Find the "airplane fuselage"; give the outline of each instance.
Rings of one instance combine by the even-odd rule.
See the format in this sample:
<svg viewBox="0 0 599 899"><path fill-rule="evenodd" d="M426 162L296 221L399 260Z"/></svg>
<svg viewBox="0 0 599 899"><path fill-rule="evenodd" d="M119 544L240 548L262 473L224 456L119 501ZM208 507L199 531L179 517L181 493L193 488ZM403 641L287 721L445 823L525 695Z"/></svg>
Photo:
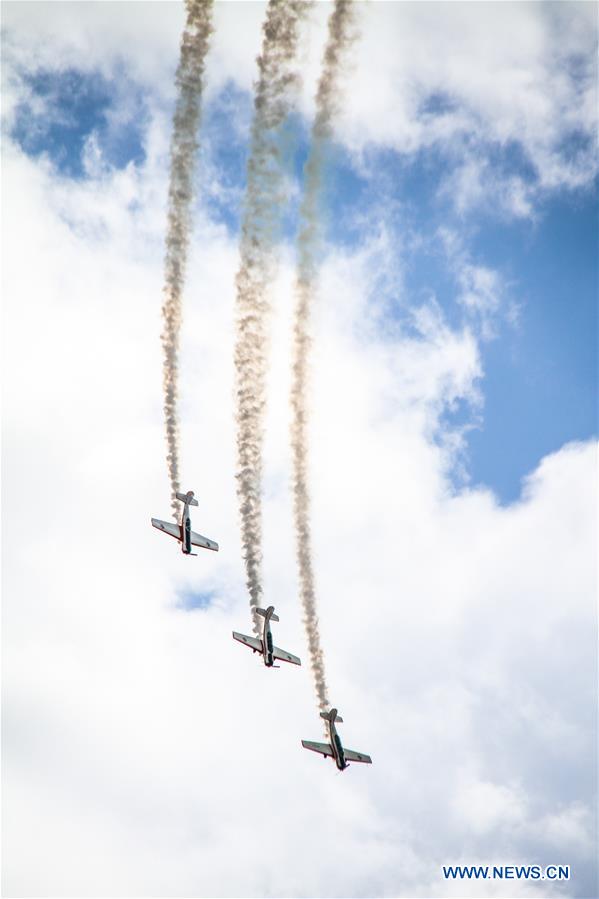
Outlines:
<svg viewBox="0 0 599 899"><path fill-rule="evenodd" d="M328 721L329 727L330 744L331 746L336 766L341 771L348 767L344 754L342 742L336 730L333 717Z"/></svg>
<svg viewBox="0 0 599 899"><path fill-rule="evenodd" d="M274 609L270 610L270 607L267 611L267 617L265 618L262 637L261 639L263 652L263 659L265 667L273 667L274 663L273 650L273 640L270 625L270 618Z"/></svg>
<svg viewBox="0 0 599 899"><path fill-rule="evenodd" d="M180 520L175 523L152 518L151 523L153 527L180 541L182 554L194 556L198 554L192 551L193 547L197 546L215 551L219 549L217 543L199 534L195 533L192 529L189 509L191 505L198 506L192 490L184 494L177 491L175 495L177 500L183 503Z"/></svg>
<svg viewBox="0 0 599 899"><path fill-rule="evenodd" d="M185 500L183 509L180 528L181 530L181 549L184 554L192 554L191 533L191 523L189 509L189 502Z"/></svg>
<svg viewBox="0 0 599 899"><path fill-rule="evenodd" d="M182 538L181 542L182 546L182 552L185 554L191 554L191 523L187 504L185 504L184 511L182 517L181 533Z"/></svg>
<svg viewBox="0 0 599 899"><path fill-rule="evenodd" d="M328 742L324 743L301 740L303 747L314 752L320 753L325 758L332 758L338 770L342 771L349 767L350 762L359 762L371 764L372 760L367 754L344 748L336 729L336 722L343 723L343 719L339 716L336 707L327 712L320 712L320 717L326 720L328 724Z"/></svg>
<svg viewBox="0 0 599 899"><path fill-rule="evenodd" d="M233 638L252 649L253 653L260 653L265 667L281 667L274 662L283 661L301 666L301 660L292 654L274 645L271 630L271 621L278 622L279 618L275 613L274 605L264 609L256 606L253 610L255 615L262 617L264 621L260 630L255 636L249 636L233 631Z"/></svg>

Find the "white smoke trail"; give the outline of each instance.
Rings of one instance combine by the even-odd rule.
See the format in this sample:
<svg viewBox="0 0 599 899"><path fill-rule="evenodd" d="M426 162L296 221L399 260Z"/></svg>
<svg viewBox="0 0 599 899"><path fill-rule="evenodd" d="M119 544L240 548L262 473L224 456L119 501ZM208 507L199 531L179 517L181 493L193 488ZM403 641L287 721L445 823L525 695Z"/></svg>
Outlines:
<svg viewBox="0 0 599 899"><path fill-rule="evenodd" d="M258 59L259 77L256 86L246 193L240 247L240 264L236 279L237 316L235 356L237 448L238 471L236 475L246 576L252 612L260 604L262 548L262 460L268 332L270 305L268 294L275 267L274 245L283 205L281 144L280 128L290 111L293 90L298 80L292 66L296 51L299 24L308 6L303 0L270 0L264 21L262 51ZM258 618L253 613L254 632L259 633Z"/></svg>
<svg viewBox="0 0 599 899"><path fill-rule="evenodd" d="M165 263L164 297L162 311L164 324L161 338L164 356L163 367L164 408L167 448L167 463L171 487L171 509L176 521L180 515L180 505L175 495L179 488L179 426L177 409L178 397L178 356L181 319L181 296L184 283L191 223L190 207L193 196L193 175L198 146L197 133L200 120L204 65L212 30L212 0L186 0L187 16L180 47L180 59L176 75L178 94L174 116L170 152L170 168Z"/></svg>
<svg viewBox="0 0 599 899"><path fill-rule="evenodd" d="M311 665L320 711L330 710L316 604L316 591L312 559L312 545L310 519L310 496L308 486L308 362L310 343L310 316L316 290L317 258L320 240L318 203L322 181L325 148L332 135L332 121L337 107L339 91L338 83L343 51L355 36L350 30L352 19L352 5L350 0L336 0L328 25L328 35L316 97L316 112L312 129L310 152L304 168L305 187L300 212L300 229L298 239L298 262L296 278L296 302L293 332L293 372L291 392L292 411L291 440L293 460L293 485L294 516L301 597Z"/></svg>

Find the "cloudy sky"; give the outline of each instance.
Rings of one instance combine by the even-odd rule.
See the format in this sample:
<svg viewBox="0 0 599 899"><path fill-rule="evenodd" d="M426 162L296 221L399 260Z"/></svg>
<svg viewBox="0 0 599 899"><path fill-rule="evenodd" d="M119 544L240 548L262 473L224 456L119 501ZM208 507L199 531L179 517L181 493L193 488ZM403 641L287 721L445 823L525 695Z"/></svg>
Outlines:
<svg viewBox="0 0 599 899"><path fill-rule="evenodd" d="M3 11L3 730L3 889L6 896L596 897L596 406L596 7L591 3L359 3L322 202L326 236L313 329L310 466L318 604L330 697L345 719L340 732L347 746L370 753L374 763L342 772L300 746L300 739L322 739L299 604L289 484L289 359L297 214L329 4L315 4L302 29L298 61L304 80L288 131L287 208L273 301L264 504L264 594L280 615L275 640L304 659L304 667L269 671L230 637L232 628L251 633L236 506L233 407L234 282L263 3L218 2L207 70L181 353L182 483L200 498L193 527L220 542L221 552L186 559L148 523L170 512L162 413L161 310L169 146L183 8L178 2L4 2ZM570 882L445 881L442 864L567 864Z"/></svg>

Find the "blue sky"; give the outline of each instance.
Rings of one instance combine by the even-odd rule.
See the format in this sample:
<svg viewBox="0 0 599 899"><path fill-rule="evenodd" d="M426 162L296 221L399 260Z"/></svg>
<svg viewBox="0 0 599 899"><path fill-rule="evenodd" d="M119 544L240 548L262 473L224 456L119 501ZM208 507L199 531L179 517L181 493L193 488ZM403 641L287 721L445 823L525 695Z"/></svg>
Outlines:
<svg viewBox="0 0 599 899"><path fill-rule="evenodd" d="M357 246L382 223L397 240L404 274L404 284L373 284L373 290L387 291L391 320L426 297L435 296L449 322L458 327L465 314L456 301L459 289L439 237L439 228L450 228L462 237L473 263L491 267L502 276L508 298L517 309L515 320L498 321L495 337L481 343L483 409L473 410L464 403L444 416L444 427L468 425L460 475L454 474L456 490L463 484L465 471L470 485L489 485L504 504L519 498L522 480L544 456L570 441L587 439L597 434L596 386L597 382L597 185L574 190L562 189L542 199L532 218L518 219L488 207L461 213L454 210L451 197L441 191L450 166L455 165L455 150L425 149L414 155L376 148L367 152L365 165L358 172L350 155L339 148L330 154L323 208L327 239L336 245ZM59 172L69 178L84 178L84 143L94 134L108 164L117 168L143 163L144 93L131 82L126 86L135 96L136 115L111 125L121 94L104 78L71 70L66 72L38 71L23 76L30 97L17 108L11 135L30 156L47 155ZM230 83L205 107L202 126L203 156L217 168L220 190L198 196L212 218L225 224L233 236L238 233L247 154L247 127L251 111L251 95ZM491 144L487 149L494 172L535 184L535 168L515 142L503 147ZM307 129L297 119L287 127L288 164L299 181L308 145ZM589 137L574 133L563 140L559 150L571 159L588 146ZM442 114L452 107L449 98L433 94L422 107L425 115ZM285 234L291 241L297 221L297 197L286 215ZM239 124L234 131L228 126L233 117Z"/></svg>
<svg viewBox="0 0 599 899"><path fill-rule="evenodd" d="M17 106L11 136L34 158L44 153L66 177L79 178L85 174L83 153L86 140L95 134L109 163L116 167L124 167L130 162L137 164L143 163L144 153L141 139L144 121L143 96L139 91L133 121L127 114L124 123L122 119L123 104L119 102L119 91L114 82L110 82L99 73L89 74L73 69L57 73L50 70L41 70L23 73L23 82L27 98ZM118 126L111 122L114 113L121 114ZM134 84L128 83L127 87L135 92ZM121 78L127 78L123 71Z"/></svg>
<svg viewBox="0 0 599 899"><path fill-rule="evenodd" d="M570 440L584 440L597 435L597 196L595 190L586 195L562 196L543 204L538 225L482 229L474 243L488 261L509 271L521 308L518 325L504 333L503 339L485 346L485 406L483 427L470 435L472 473L474 480L491 484L503 499L513 499L521 476L535 467L537 460Z"/></svg>

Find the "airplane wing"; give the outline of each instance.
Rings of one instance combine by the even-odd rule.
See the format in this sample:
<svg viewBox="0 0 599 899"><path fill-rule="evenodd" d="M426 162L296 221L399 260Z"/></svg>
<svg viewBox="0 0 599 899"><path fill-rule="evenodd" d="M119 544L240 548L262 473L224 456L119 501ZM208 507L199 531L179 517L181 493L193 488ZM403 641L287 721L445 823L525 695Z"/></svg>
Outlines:
<svg viewBox="0 0 599 899"><path fill-rule="evenodd" d="M332 748L330 744L314 742L310 741L302 740L302 746L307 749L317 752L325 756L333 756L333 752Z"/></svg>
<svg viewBox="0 0 599 899"><path fill-rule="evenodd" d="M181 540L181 529L179 525L152 518L151 522L154 527L179 540Z"/></svg>
<svg viewBox="0 0 599 899"><path fill-rule="evenodd" d="M262 653L262 645L261 641L253 637L247 636L243 634L237 632L233 632L233 638L237 640L243 644L261 653Z"/></svg>
<svg viewBox="0 0 599 899"><path fill-rule="evenodd" d="M360 762L372 764L372 760L370 756L366 754L353 751L344 748L343 751L344 756L347 761Z"/></svg>
<svg viewBox="0 0 599 899"><path fill-rule="evenodd" d="M219 547L217 543L201 535L191 531L191 545L197 546L215 551L218 551Z"/></svg>
<svg viewBox="0 0 599 899"><path fill-rule="evenodd" d="M301 665L301 660L296 656L288 652L277 647L273 647L273 657L278 660L289 662L297 665Z"/></svg>

